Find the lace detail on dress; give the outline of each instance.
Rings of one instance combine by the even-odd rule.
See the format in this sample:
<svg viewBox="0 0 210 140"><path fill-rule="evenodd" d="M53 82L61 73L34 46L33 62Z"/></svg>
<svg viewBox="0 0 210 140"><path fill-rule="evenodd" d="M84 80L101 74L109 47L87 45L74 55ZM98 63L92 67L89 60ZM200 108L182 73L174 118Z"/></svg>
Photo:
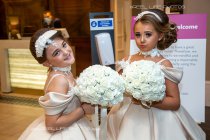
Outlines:
<svg viewBox="0 0 210 140"><path fill-rule="evenodd" d="M116 66L116 71L119 72L121 70L125 69L130 63L131 56L129 56L129 58L127 60L123 59L121 61L117 61Z"/></svg>

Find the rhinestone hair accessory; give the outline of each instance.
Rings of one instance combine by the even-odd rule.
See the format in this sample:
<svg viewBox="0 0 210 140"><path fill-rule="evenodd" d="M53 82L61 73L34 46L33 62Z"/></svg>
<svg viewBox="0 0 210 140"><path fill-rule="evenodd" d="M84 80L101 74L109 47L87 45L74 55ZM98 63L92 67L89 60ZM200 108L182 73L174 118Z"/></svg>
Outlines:
<svg viewBox="0 0 210 140"><path fill-rule="evenodd" d="M46 32L37 39L35 43L36 55L38 57L42 57L43 55L44 48L47 48L48 47L47 43L50 44L51 44L54 42L48 38L52 37L55 33L56 35L57 31L55 30L50 30Z"/></svg>
<svg viewBox="0 0 210 140"><path fill-rule="evenodd" d="M135 17L135 21L137 21L138 20L146 14L151 14L155 16L160 22L162 22L161 17L160 19L160 15L159 17L156 13L149 11L145 11L140 13Z"/></svg>
<svg viewBox="0 0 210 140"><path fill-rule="evenodd" d="M144 55L144 57L150 56L153 57L158 56L159 58L160 55L159 50L156 48L153 49L147 52L144 52L140 50L139 53L139 55Z"/></svg>

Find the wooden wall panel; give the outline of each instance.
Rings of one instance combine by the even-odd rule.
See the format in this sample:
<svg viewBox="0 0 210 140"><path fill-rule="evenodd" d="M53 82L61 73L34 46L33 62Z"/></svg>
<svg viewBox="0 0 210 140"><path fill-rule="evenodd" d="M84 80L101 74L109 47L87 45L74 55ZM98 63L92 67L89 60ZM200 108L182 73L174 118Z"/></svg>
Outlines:
<svg viewBox="0 0 210 140"><path fill-rule="evenodd" d="M89 12L106 12L110 11L109 0L73 0L69 1L63 0L56 1L58 0L54 0L53 7L51 6L54 11L54 15L61 19L62 22L67 29L70 34L70 36L74 37L81 36L89 36L90 33L89 28Z"/></svg>
<svg viewBox="0 0 210 140"><path fill-rule="evenodd" d="M63 0L54 0L50 7L53 9L53 12L56 17L60 18L63 26L66 27L70 35L70 41L73 46L75 46L76 60L76 75L78 76L82 71L83 70L89 66L92 65L91 58L91 48L90 39L89 18L89 12L109 12L110 10L110 1L108 0L69 0L71 1Z"/></svg>

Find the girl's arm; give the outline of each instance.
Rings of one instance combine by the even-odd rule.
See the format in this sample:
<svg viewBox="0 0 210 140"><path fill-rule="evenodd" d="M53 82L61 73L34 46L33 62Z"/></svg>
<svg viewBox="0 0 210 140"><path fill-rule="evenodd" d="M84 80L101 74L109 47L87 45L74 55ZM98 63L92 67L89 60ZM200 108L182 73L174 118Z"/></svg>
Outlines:
<svg viewBox="0 0 210 140"><path fill-rule="evenodd" d="M53 132L61 130L71 125L75 122L82 118L83 117L85 113L82 107L80 107L76 109L72 112L68 114L64 115L59 114L57 115L45 115L45 123L46 127L49 132Z"/></svg>
<svg viewBox="0 0 210 140"><path fill-rule="evenodd" d="M175 110L179 109L180 105L180 99L178 85L175 83L167 79L166 78L165 84L166 82L166 95L164 99L160 102L153 103L152 107L155 107L160 109L169 110Z"/></svg>
<svg viewBox="0 0 210 140"><path fill-rule="evenodd" d="M168 79L165 79L166 91L166 95L164 99L160 102L155 103L151 106L161 109L168 110L175 110L179 109L180 105L180 95L179 91L178 84L177 84L173 82ZM170 61L167 60L163 62L163 65L167 67L172 67L172 65Z"/></svg>

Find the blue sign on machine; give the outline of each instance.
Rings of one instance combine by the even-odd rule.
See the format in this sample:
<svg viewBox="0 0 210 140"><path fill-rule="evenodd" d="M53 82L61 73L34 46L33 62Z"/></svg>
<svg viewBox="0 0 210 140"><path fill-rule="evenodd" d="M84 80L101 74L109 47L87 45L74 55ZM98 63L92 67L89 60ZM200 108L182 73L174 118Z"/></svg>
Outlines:
<svg viewBox="0 0 210 140"><path fill-rule="evenodd" d="M112 27L112 20L100 20L102 21L98 21L98 27Z"/></svg>
<svg viewBox="0 0 210 140"><path fill-rule="evenodd" d="M114 29L113 24L113 18L101 18L99 19L90 19L90 30L113 30Z"/></svg>

